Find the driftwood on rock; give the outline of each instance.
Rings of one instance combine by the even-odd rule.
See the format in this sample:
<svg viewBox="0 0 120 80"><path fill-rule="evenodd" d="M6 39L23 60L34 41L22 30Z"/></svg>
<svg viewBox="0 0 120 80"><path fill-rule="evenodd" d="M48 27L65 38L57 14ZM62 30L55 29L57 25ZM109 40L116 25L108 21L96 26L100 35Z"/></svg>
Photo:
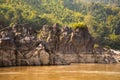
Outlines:
<svg viewBox="0 0 120 80"><path fill-rule="evenodd" d="M90 34L87 27L83 28L77 28L73 30L70 28L66 26L61 29L60 29L58 24L56 24L53 26L44 25L42 29L40 31L38 36L36 33L38 31L33 30L31 27L27 27L22 25L16 25L12 27L9 27L9 29L3 29L0 33L0 66L22 66L41 65L64 65L72 63L115 63L120 60L117 59L119 58L115 58L116 56L109 51L107 50L103 50L96 48L95 50L93 47L94 43L94 39L93 38Z"/></svg>

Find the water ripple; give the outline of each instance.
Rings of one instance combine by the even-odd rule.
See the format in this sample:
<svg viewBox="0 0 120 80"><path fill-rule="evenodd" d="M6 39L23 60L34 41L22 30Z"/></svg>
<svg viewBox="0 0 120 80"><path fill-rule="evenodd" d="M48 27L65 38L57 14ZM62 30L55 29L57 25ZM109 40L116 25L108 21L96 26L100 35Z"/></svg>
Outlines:
<svg viewBox="0 0 120 80"><path fill-rule="evenodd" d="M107 71L89 71L81 70L79 71L56 71L56 73L66 73L64 72L71 73L80 73L93 74L109 74L113 75L120 74L120 72L115 72L111 71L113 72Z"/></svg>
<svg viewBox="0 0 120 80"><path fill-rule="evenodd" d="M60 74L65 73L79 73L92 74L102 74L115 75L120 75L120 72L115 72L111 71L113 72L107 71L90 71L80 70L78 71L50 71L50 73L46 71L42 72L40 72L34 71L33 73L25 72L26 73L18 72L0 72L0 75L4 75L2 74L9 75L16 75L29 74L45 74L58 73Z"/></svg>

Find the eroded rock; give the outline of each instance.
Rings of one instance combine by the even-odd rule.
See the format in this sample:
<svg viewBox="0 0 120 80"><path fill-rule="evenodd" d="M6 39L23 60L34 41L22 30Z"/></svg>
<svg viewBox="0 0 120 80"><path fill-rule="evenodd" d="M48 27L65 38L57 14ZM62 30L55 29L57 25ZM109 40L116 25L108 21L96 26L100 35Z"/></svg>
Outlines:
<svg viewBox="0 0 120 80"><path fill-rule="evenodd" d="M24 27L26 26L16 25L11 28L10 26L10 29L4 30L4 32L1 32L0 43L0 66L23 66L42 65L62 65L74 63L114 63L119 62L120 58L119 60L118 53L117 55L112 52L109 50L105 50L102 48L98 48L94 49L93 47L94 43L94 39L93 38L90 34L87 27L83 28L78 28L74 29L74 30L67 26L60 29L58 24L53 25L55 26L50 26L46 25L41 29L39 33L40 35L38 36L34 30L32 32L32 28ZM9 31L9 35L8 33Z"/></svg>

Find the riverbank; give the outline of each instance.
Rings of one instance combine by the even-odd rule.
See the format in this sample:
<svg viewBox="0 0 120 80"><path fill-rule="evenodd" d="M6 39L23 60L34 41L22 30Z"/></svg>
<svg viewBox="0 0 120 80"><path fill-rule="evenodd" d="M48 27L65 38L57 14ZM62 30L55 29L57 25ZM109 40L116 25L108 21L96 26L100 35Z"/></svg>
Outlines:
<svg viewBox="0 0 120 80"><path fill-rule="evenodd" d="M83 26L85 27L78 27L74 29L70 29L72 28L66 26L66 27L61 28L60 29L58 24L56 24L52 26L44 25L42 29L38 32L36 31L30 27L23 26L19 25L16 25L12 27L10 27L4 30L0 33L1 38L0 39L0 65L1 67L14 66L32 66L51 65L67 65L73 63L100 63L107 64L114 63L118 63L120 60L119 54L116 54L112 51L108 49L99 48L94 48L94 43L95 43L94 39L90 34L86 25Z"/></svg>

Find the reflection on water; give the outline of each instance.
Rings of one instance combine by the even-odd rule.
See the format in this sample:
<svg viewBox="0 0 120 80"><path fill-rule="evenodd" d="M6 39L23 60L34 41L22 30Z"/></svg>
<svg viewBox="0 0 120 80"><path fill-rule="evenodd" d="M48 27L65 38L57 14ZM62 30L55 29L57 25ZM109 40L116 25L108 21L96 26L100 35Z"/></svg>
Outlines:
<svg viewBox="0 0 120 80"><path fill-rule="evenodd" d="M73 65L61 66L42 66L26 67L16 67L4 68L0 68L0 80L120 80L120 64L71 64Z"/></svg>

